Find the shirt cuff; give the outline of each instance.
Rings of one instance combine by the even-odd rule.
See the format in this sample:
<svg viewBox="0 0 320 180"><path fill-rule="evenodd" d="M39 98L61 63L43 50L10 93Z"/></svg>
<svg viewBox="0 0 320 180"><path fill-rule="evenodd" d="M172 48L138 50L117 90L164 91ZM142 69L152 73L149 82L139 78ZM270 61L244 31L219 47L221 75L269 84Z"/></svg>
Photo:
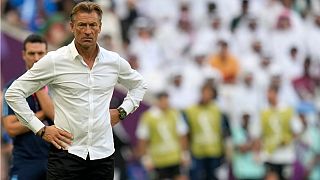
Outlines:
<svg viewBox="0 0 320 180"><path fill-rule="evenodd" d="M125 101L123 101L123 103L119 106L121 107L128 113L126 114L132 113L130 112L134 111L134 107L133 103L129 100Z"/></svg>
<svg viewBox="0 0 320 180"><path fill-rule="evenodd" d="M32 119L29 123L29 128L36 134L39 130L45 126L39 119L35 117L35 118Z"/></svg>

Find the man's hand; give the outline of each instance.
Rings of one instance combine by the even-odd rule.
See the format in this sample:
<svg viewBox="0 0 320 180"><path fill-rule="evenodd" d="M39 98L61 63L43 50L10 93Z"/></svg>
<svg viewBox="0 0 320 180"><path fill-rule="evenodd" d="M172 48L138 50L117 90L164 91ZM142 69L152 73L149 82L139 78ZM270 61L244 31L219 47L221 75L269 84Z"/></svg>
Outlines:
<svg viewBox="0 0 320 180"><path fill-rule="evenodd" d="M45 129L45 130L44 134L42 138L46 141L53 144L56 148L61 149L61 148L65 149L70 145L71 145L73 137L69 132L57 128L53 125L51 126L47 126Z"/></svg>
<svg viewBox="0 0 320 180"><path fill-rule="evenodd" d="M119 113L120 112L116 109L110 109L109 112L110 112L111 124L112 126L116 125L119 121L120 123Z"/></svg>

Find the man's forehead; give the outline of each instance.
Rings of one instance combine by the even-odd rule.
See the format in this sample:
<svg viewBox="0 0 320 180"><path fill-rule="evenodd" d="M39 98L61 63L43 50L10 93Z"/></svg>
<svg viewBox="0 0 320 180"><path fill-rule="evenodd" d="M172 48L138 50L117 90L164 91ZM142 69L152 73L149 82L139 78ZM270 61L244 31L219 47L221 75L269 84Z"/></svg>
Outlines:
<svg viewBox="0 0 320 180"><path fill-rule="evenodd" d="M27 44L26 42L25 48L26 46L26 51L45 51L46 49L46 45L45 43L35 42L28 42Z"/></svg>
<svg viewBox="0 0 320 180"><path fill-rule="evenodd" d="M46 44L41 42L28 42L27 41L26 46L33 47L37 47L46 46Z"/></svg>
<svg viewBox="0 0 320 180"><path fill-rule="evenodd" d="M99 17L97 13L93 11L94 12L77 12L79 13L75 14L74 19L75 21L82 22L100 22Z"/></svg>

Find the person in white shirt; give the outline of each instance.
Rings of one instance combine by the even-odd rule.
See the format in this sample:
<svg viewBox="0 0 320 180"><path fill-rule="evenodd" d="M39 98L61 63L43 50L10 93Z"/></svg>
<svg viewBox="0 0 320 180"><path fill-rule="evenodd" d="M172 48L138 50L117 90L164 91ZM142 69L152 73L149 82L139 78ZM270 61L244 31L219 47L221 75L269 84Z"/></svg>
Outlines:
<svg viewBox="0 0 320 180"><path fill-rule="evenodd" d="M162 74L162 70L166 68L166 62L164 61L164 57L161 51L161 49L153 34L153 27L152 23L150 19L145 17L140 17L135 20L135 26L132 31L132 35L130 39L130 43L129 50L130 53L136 55L139 66L139 72L144 76L146 81L148 84L148 88L150 92L156 92L162 89L164 80Z"/></svg>
<svg viewBox="0 0 320 180"><path fill-rule="evenodd" d="M112 132L112 126L126 117L127 113L133 112L139 105L147 88L142 76L136 71L131 68L128 62L115 53L104 49L97 44L98 35L101 30L101 22L102 12L100 7L96 3L88 2L81 2L74 7L71 13L71 19L70 26L75 38L73 42L55 51L50 52L11 85L5 95L8 104L15 112L19 120L36 134L53 145L49 152L47 179L113 179L114 173L114 162L113 158L114 146ZM45 126L34 114L24 99L46 85L49 87L55 107L54 126ZM117 83L124 85L129 91L122 104L116 109L108 109L114 88Z"/></svg>
<svg viewBox="0 0 320 180"><path fill-rule="evenodd" d="M243 70L242 74L241 79L236 85L234 88L234 93L232 98L232 107L228 107L234 109L230 112L232 112L232 120L233 120L232 124L235 125L240 125L242 119L241 119L244 113L244 112L250 116L249 132L253 132L254 133L249 135L251 136L255 136L256 134L255 129L256 131L255 127L258 122L258 113L261 106L262 96L262 94L257 87L256 82L255 75L253 71L254 70L245 69L247 70ZM240 108L239 104L242 104ZM242 105L243 102L247 102L243 104Z"/></svg>

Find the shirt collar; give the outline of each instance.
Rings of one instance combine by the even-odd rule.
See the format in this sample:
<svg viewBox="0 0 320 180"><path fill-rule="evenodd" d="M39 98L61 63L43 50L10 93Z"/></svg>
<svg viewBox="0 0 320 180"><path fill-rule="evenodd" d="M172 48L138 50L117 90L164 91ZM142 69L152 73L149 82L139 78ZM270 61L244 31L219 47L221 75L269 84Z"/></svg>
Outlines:
<svg viewBox="0 0 320 180"><path fill-rule="evenodd" d="M75 42L74 41L76 40L73 40L69 45L70 52L71 54L72 60L76 60L79 55L80 57L80 55L77 50L75 46ZM103 53L101 52L101 48L99 44L98 45L98 50L97 59L99 60L103 58Z"/></svg>
<svg viewBox="0 0 320 180"><path fill-rule="evenodd" d="M80 56L75 46L75 44L74 39L69 45L70 53L73 61L74 60L76 59L76 57Z"/></svg>

